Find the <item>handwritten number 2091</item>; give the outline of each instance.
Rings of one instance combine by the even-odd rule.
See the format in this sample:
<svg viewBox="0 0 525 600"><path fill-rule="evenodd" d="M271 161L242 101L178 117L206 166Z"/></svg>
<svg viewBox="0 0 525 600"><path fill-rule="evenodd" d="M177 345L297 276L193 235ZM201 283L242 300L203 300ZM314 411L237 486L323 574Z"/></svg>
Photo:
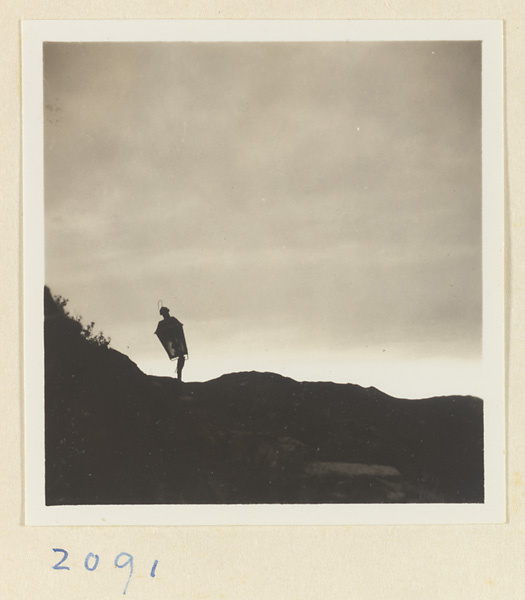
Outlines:
<svg viewBox="0 0 525 600"><path fill-rule="evenodd" d="M133 573L133 557L130 553L122 552L117 555L114 561L115 567L122 569L129 566L129 574L122 594L125 595ZM86 570L91 572L95 571L99 563L99 556L90 552L86 557L84 562L84 566ZM55 570L70 570L70 567L63 564L68 559L68 553L66 550L58 548L53 548L53 552L58 553L62 553L62 557L52 568ZM151 570L150 575L153 579L156 574L156 569L158 564L158 560L155 560Z"/></svg>

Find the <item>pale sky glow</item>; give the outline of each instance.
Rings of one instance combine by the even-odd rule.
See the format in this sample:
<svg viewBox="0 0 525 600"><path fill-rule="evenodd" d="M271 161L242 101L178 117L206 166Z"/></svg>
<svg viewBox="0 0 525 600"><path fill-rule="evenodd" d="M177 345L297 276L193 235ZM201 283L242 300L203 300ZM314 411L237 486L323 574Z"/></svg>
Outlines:
<svg viewBox="0 0 525 600"><path fill-rule="evenodd" d="M160 298L184 324L190 353L185 373L187 380L200 380L237 370L270 370L301 379L344 381L372 385L395 395L437 395L443 393L474 393L481 348L481 49L479 42L324 43L47 43L44 50L46 282L54 293L68 297L71 308L112 338L112 347L130 356L145 372L173 375L175 369L154 335ZM419 365L421 384L406 374Z"/></svg>

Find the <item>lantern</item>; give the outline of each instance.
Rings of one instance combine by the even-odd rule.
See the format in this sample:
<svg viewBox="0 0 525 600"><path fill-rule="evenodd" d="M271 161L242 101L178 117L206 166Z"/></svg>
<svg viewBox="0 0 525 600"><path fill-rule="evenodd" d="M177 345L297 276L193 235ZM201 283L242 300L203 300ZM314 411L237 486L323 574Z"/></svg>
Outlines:
<svg viewBox="0 0 525 600"><path fill-rule="evenodd" d="M164 318L159 322L155 333L159 339L171 360L185 357L188 353L185 337L183 329L183 324L177 319L169 314L169 309L166 307L162 307L159 312Z"/></svg>

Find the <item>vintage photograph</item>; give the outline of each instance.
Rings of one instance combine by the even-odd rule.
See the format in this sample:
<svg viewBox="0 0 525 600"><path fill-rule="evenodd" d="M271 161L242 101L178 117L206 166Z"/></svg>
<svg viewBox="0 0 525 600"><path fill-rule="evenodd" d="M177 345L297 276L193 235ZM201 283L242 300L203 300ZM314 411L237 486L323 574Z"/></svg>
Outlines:
<svg viewBox="0 0 525 600"><path fill-rule="evenodd" d="M484 215L503 210L502 197L487 194L484 182L484 53L481 39L404 40L44 41L42 45L43 284L40 297L43 325L44 500L47 507L115 505L483 505L486 500L487 411L504 401L499 367L492 372L487 340L502 339L503 313L491 306L485 263L501 260L485 243Z"/></svg>

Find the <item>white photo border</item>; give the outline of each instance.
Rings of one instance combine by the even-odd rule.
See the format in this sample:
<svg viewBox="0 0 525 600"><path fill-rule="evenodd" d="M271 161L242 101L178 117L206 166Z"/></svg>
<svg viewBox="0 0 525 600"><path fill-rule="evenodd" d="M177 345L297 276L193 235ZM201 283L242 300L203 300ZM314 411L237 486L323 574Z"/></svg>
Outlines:
<svg viewBox="0 0 525 600"><path fill-rule="evenodd" d="M320 20L139 20L63 21L24 21L22 25L23 46L23 220L25 475L25 525L263 525L446 524L500 523L506 520L505 466L506 462L505 422L505 338L504 213L503 106L503 27L501 21L485 20L338 21ZM44 286L43 42L62 42L305 41L482 41L482 162L483 318L483 358L487 384L484 407L485 500L483 504L349 504L299 505L145 505L45 506L44 403L44 352L42 295Z"/></svg>

